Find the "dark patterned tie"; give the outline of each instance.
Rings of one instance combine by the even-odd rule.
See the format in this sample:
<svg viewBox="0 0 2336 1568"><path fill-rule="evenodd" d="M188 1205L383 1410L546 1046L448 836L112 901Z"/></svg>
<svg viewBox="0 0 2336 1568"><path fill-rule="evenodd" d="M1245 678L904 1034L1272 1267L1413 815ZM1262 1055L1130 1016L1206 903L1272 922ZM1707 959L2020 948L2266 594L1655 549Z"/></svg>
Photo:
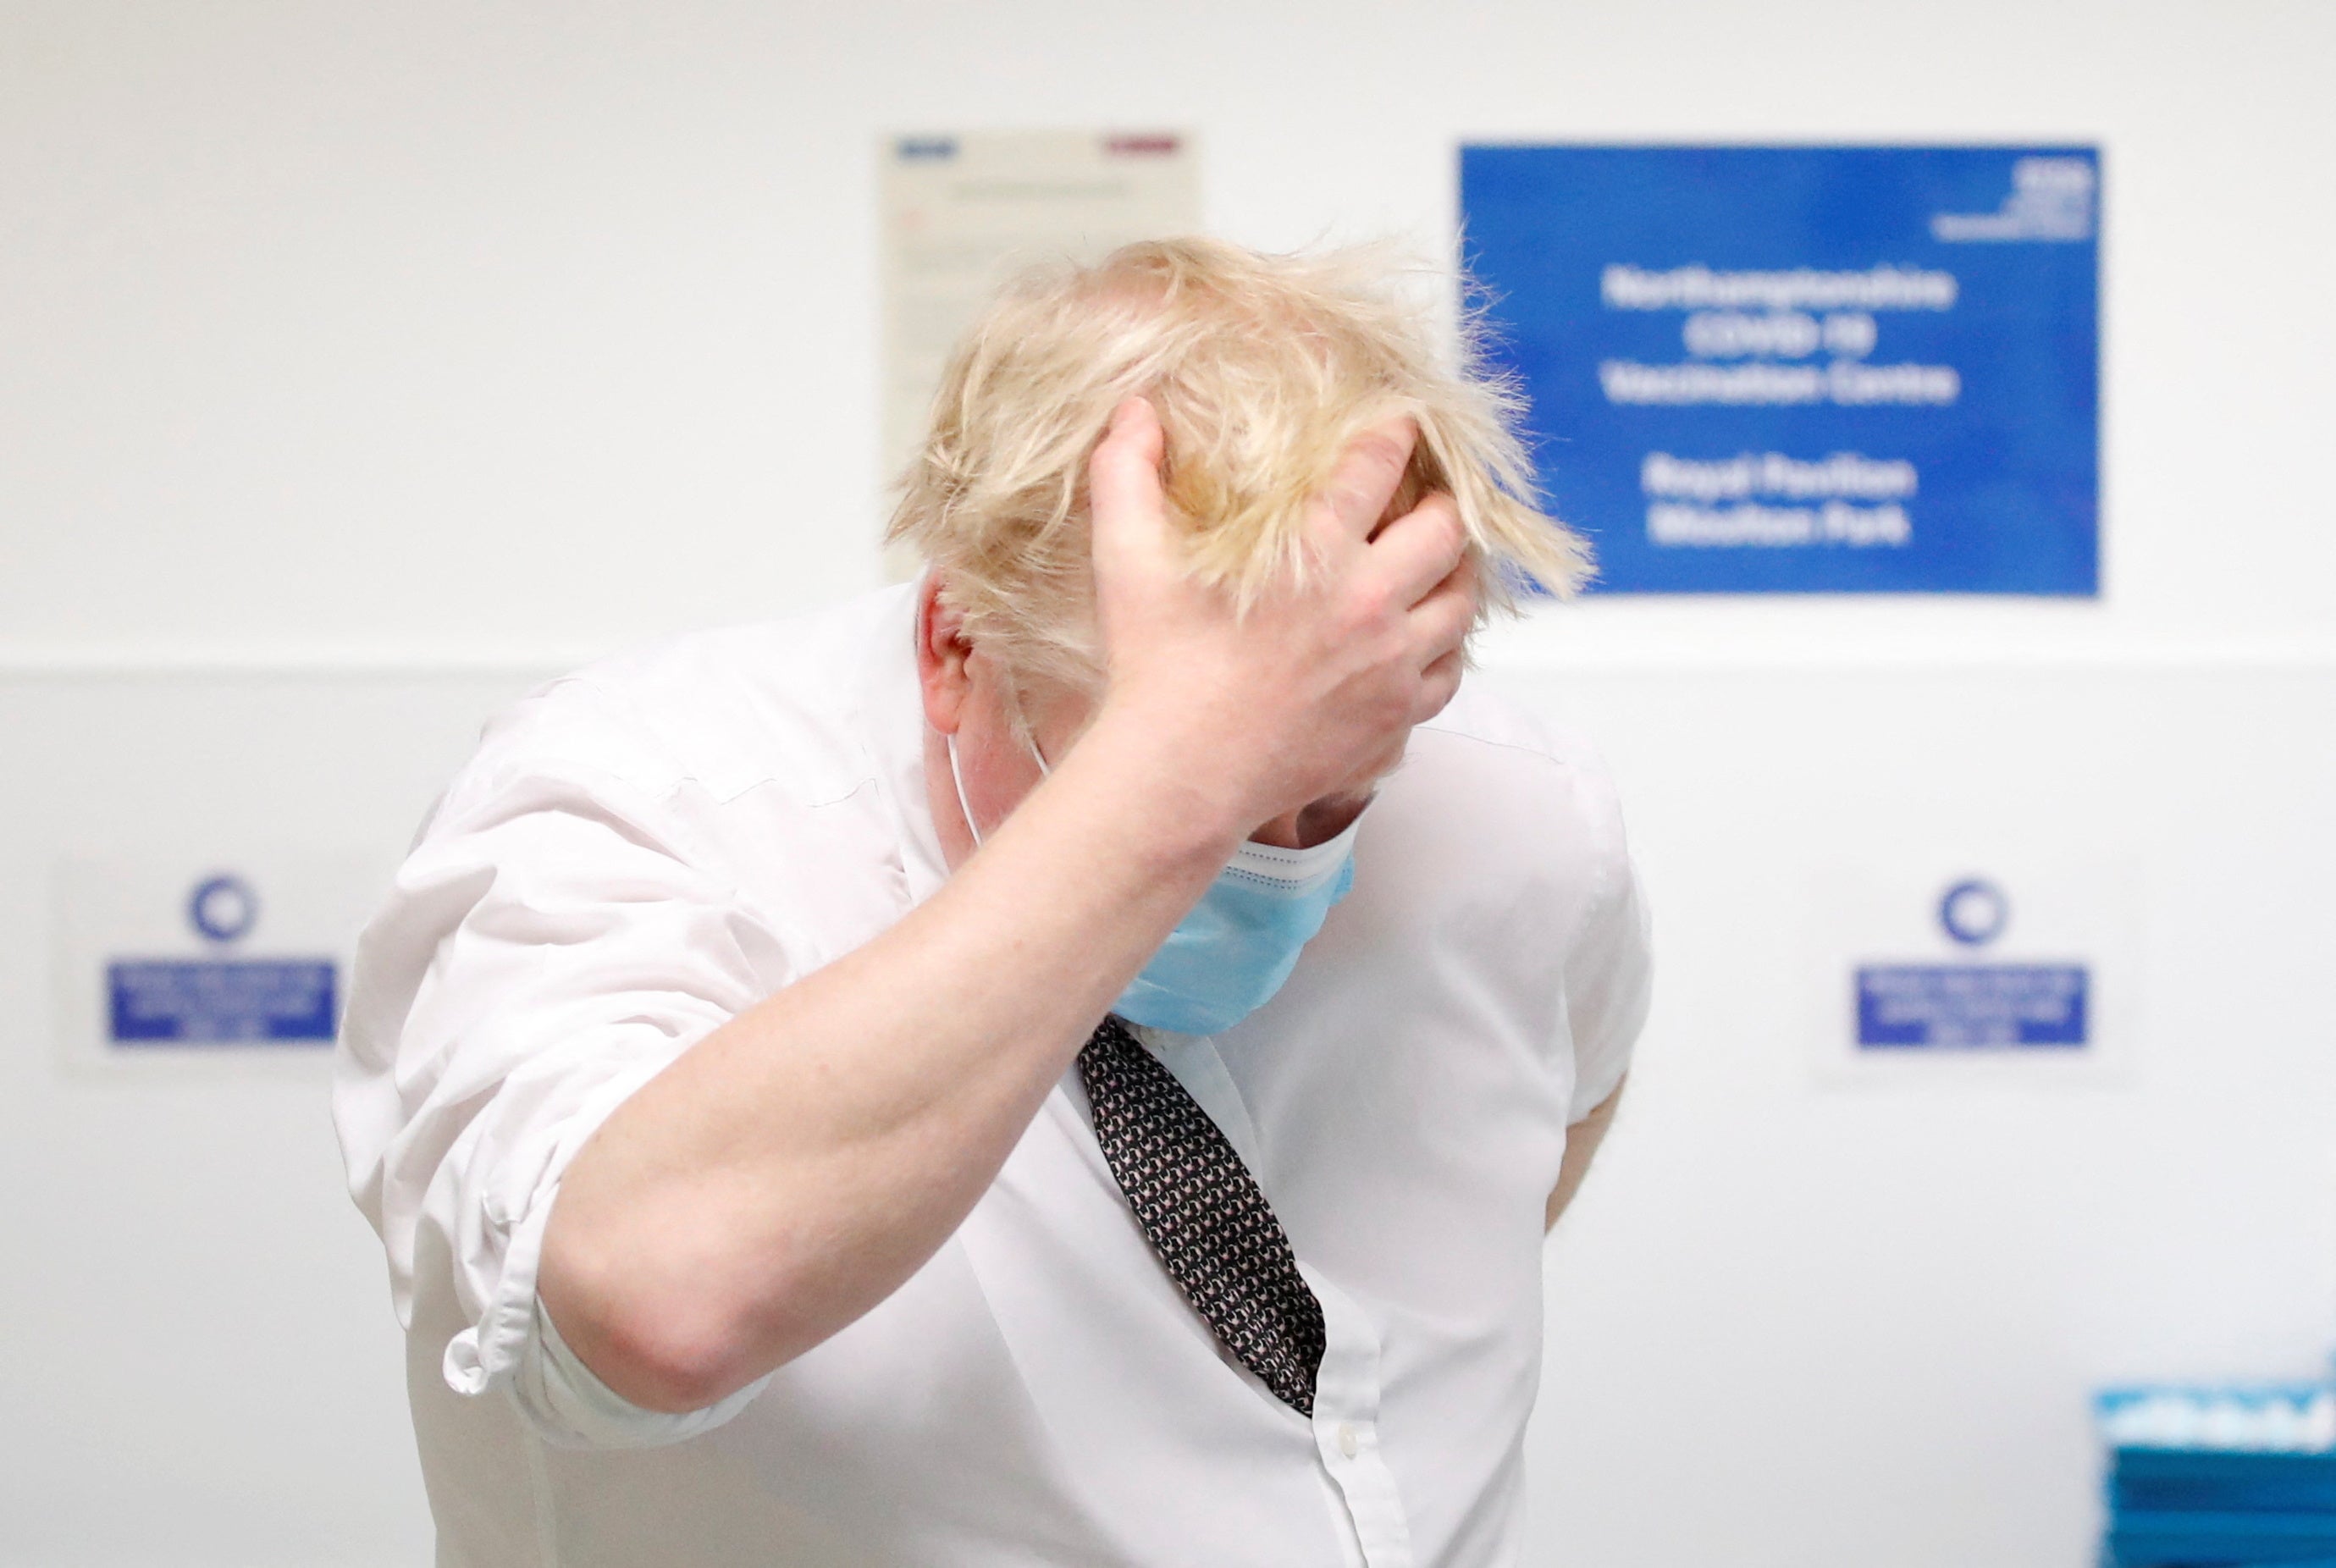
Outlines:
<svg viewBox="0 0 2336 1568"><path fill-rule="evenodd" d="M1286 1403L1311 1417L1317 1375L1326 1343L1321 1306L1299 1273L1287 1237L1252 1176L1215 1124L1116 1017L1107 1017L1083 1049L1077 1062L1101 1149L1131 1208L1171 1276L1224 1346Z"/></svg>

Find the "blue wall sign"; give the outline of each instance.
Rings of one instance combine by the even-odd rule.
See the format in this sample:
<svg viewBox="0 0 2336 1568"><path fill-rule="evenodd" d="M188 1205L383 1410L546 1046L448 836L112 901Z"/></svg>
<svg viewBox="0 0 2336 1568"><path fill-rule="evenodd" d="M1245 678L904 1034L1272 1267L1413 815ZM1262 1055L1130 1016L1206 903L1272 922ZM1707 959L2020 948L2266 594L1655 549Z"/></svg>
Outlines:
<svg viewBox="0 0 2336 1568"><path fill-rule="evenodd" d="M242 957L237 947L258 925L262 901L249 880L230 872L201 878L188 894L183 912L192 933L208 946L201 957L113 958L105 964L107 1037L114 1046L141 1047L177 1044L329 1044L336 1038L339 996L337 961L328 957Z"/></svg>
<svg viewBox="0 0 2336 1568"><path fill-rule="evenodd" d="M1468 146L1460 163L1466 264L1488 293L1494 355L1528 393L1542 482L1553 511L1593 538L1604 592L1961 592L2088 596L2098 592L2097 153L2090 148L1769 148Z"/></svg>
<svg viewBox="0 0 2336 1568"><path fill-rule="evenodd" d="M2088 974L2082 966L2025 964L1861 966L1857 970L1857 1043L1861 1049L1932 1047L2084 1047L2088 1042Z"/></svg>
<svg viewBox="0 0 2336 1568"><path fill-rule="evenodd" d="M1973 958L1952 963L1904 962L1861 965L1855 971L1856 1042L1860 1051L1916 1047L2085 1047L2090 1041L2091 976L2086 964L2027 960L1979 961ZM1957 881L1944 890L1934 911L1942 934L1961 949L1981 950L2002 936L2011 921L2011 902L1998 883L1973 876Z"/></svg>
<svg viewBox="0 0 2336 1568"><path fill-rule="evenodd" d="M337 1007L336 965L331 959L118 959L106 966L110 1037L116 1045L330 1042L335 1038Z"/></svg>

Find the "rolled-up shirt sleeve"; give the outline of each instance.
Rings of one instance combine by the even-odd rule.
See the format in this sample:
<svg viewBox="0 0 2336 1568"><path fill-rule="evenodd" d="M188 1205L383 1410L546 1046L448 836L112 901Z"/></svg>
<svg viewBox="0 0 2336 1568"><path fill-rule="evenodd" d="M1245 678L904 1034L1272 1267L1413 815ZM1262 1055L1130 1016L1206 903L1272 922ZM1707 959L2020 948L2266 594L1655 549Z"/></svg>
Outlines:
<svg viewBox="0 0 2336 1568"><path fill-rule="evenodd" d="M747 908L670 798L585 767L498 775L489 760L463 775L433 812L380 913L362 936L335 1090L335 1110L355 1198L384 1241L400 1320L411 1327L417 1271L441 1253L451 1261L452 1290L468 1324L443 1349L445 1381L467 1396L510 1386L537 1428L554 1441L600 1444L684 1436L707 1422L641 1412L629 1434L577 1420L575 1401L559 1398L565 1362L545 1362L535 1282L546 1224L569 1161L618 1105L694 1043L791 977L786 944Z"/></svg>
<svg viewBox="0 0 2336 1568"><path fill-rule="evenodd" d="M569 1348L539 1299L534 1314L534 1332L521 1354L511 1382L512 1395L539 1434L559 1446L599 1448L641 1448L677 1442L724 1424L753 1400L771 1380L768 1374L705 1409L678 1413L654 1412L631 1404L608 1388Z"/></svg>

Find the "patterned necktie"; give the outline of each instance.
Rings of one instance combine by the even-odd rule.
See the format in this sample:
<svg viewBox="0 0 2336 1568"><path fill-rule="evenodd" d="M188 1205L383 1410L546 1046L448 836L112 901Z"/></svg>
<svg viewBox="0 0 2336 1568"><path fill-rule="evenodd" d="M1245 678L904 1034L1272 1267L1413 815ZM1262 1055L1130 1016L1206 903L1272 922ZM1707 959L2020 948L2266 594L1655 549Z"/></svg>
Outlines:
<svg viewBox="0 0 2336 1568"><path fill-rule="evenodd" d="M1321 1307L1299 1271L1286 1235L1249 1170L1212 1121L1117 1017L1106 1017L1077 1057L1101 1149L1133 1212L1173 1279L1224 1346L1284 1401L1310 1417L1317 1375L1326 1343Z"/></svg>

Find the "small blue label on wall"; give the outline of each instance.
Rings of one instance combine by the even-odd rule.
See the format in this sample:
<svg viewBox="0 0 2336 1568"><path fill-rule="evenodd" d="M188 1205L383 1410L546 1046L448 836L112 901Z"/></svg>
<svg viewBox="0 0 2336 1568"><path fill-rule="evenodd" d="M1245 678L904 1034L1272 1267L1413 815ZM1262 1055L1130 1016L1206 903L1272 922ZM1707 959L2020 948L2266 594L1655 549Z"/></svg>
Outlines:
<svg viewBox="0 0 2336 1568"><path fill-rule="evenodd" d="M1487 290L1494 356L1529 394L1541 483L1553 511L1593 540L1604 592L1952 592L2087 596L2098 593L2098 154L2091 147L1641 147L1469 146L1462 150L1461 187L1467 266Z"/></svg>
<svg viewBox="0 0 2336 1568"><path fill-rule="evenodd" d="M1857 1043L1861 1049L1917 1047L2082 1047L2088 1044L2089 975L2078 964L1991 964L1864 966L1856 970Z"/></svg>
<svg viewBox="0 0 2336 1568"><path fill-rule="evenodd" d="M337 987L336 964L329 959L120 959L106 966L111 1038L116 1045L332 1043L336 1033Z"/></svg>

